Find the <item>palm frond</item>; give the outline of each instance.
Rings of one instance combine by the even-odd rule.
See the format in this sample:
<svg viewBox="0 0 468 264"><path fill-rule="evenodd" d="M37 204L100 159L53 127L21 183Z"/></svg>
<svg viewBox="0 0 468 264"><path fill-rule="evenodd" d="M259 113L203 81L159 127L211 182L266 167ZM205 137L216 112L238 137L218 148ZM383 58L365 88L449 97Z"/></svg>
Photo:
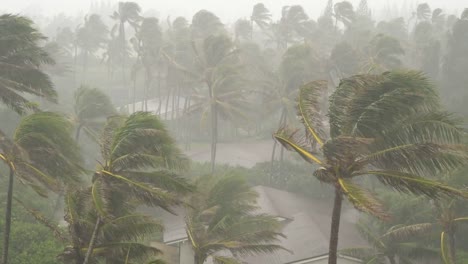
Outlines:
<svg viewBox="0 0 468 264"><path fill-rule="evenodd" d="M327 85L328 85L326 81L315 81L307 84L301 87L300 89L297 106L298 110L298 114L307 131L313 139L321 146L326 138L324 127L324 121L323 110L321 106L321 99L327 91Z"/></svg>
<svg viewBox="0 0 468 264"><path fill-rule="evenodd" d="M398 171L372 170L374 171L360 172L354 175L375 175L382 183L391 187L398 191L406 193L412 193L418 195L425 195L431 198L436 199L443 197L455 197L459 196L464 197L468 195L465 192L458 190L443 183L423 178L423 177L408 173Z"/></svg>
<svg viewBox="0 0 468 264"><path fill-rule="evenodd" d="M322 164L321 160L313 154L311 152L310 147L307 143L305 136L301 135L298 130L290 131L286 128L281 128L272 136L287 149L296 151L303 159L310 163L314 164Z"/></svg>
<svg viewBox="0 0 468 264"><path fill-rule="evenodd" d="M434 229L434 224L430 223L420 223L418 224L409 225L403 226L395 226L388 230L388 232L383 235L383 237L400 241L407 239L412 238L415 236L422 235L427 233Z"/></svg>
<svg viewBox="0 0 468 264"><path fill-rule="evenodd" d="M227 257L223 256L214 255L213 254L212 259L215 264L242 264L242 262L236 259L231 257Z"/></svg>
<svg viewBox="0 0 468 264"><path fill-rule="evenodd" d="M338 181L340 185L343 192L356 209L370 214L382 219L388 218L388 216L385 212L382 204L367 191L349 181L350 180L339 179Z"/></svg>

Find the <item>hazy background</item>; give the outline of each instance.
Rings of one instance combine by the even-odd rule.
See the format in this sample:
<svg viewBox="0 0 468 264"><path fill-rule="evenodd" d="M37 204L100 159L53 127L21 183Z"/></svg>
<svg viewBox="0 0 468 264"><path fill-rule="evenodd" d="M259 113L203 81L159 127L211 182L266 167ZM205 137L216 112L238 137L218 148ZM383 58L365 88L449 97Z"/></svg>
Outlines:
<svg viewBox="0 0 468 264"><path fill-rule="evenodd" d="M302 5L311 17L316 18L325 7L327 0L221 0L173 0L169 1L165 0L136 0L143 10L151 10L161 17L166 17L169 13L172 16L184 16L190 18L197 11L201 9L207 9L222 18L223 22L230 23L236 20L240 17L249 16L253 5L260 2L264 3L270 10L274 17L280 17L281 7L287 5ZM87 13L93 4L100 3L101 1L85 0L1 0L0 11L16 13L22 13L28 15L46 15L48 16L61 13L65 13L69 15L75 15L78 13ZM369 4L375 15L385 18L393 16L388 11L389 9L409 10L405 7L416 7L418 3L426 2L432 6L439 6L452 13L460 13L464 5L468 4L468 0L426 0L422 1L408 0L370 0ZM103 1L111 4L115 4L119 2L118 0ZM358 6L359 0L350 0L354 6Z"/></svg>

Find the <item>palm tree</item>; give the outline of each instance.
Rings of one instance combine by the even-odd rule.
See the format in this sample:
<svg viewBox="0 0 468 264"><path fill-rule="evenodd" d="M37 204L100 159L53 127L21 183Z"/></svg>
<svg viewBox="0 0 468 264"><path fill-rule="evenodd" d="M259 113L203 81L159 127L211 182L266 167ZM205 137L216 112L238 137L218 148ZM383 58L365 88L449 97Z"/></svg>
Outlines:
<svg viewBox="0 0 468 264"><path fill-rule="evenodd" d="M335 4L334 6L335 26L336 30L338 30L338 21L342 22L344 26L347 26L354 20L355 14L353 6L350 2L346 1L342 1Z"/></svg>
<svg viewBox="0 0 468 264"><path fill-rule="evenodd" d="M203 264L208 258L212 258L215 263L227 263L238 264L243 263L239 257L250 254L270 253L283 248L275 243L281 235L280 230L281 224L275 217L262 214L255 214L257 194L242 177L234 174L222 176L205 176L195 180L198 191L189 197L190 205L187 209L186 222L186 231L194 253L194 264ZM227 256L226 251L232 254Z"/></svg>
<svg viewBox="0 0 468 264"><path fill-rule="evenodd" d="M127 47L127 39L126 35L125 26L127 23L135 29L138 28L138 23L141 19L140 15L141 9L137 3L133 2L119 2L118 11L114 11L113 15L110 17L118 22L115 24L111 31L111 35L114 35L114 33L118 28L118 39L121 56L122 62L122 75L125 86L126 84L125 69L126 65Z"/></svg>
<svg viewBox="0 0 468 264"><path fill-rule="evenodd" d="M444 264L453 264L457 263L456 256L456 242L457 230L461 224L465 224L468 220L468 216L459 216L459 212L461 208L460 200L452 199L444 201L434 201L434 213L436 217L436 221L432 222L419 223L401 226L398 226L388 232L388 235L394 237L407 234L411 235L418 234L423 234L433 230L440 230L440 252L441 258Z"/></svg>
<svg viewBox="0 0 468 264"><path fill-rule="evenodd" d="M272 28L274 34L280 35L276 37L280 40L279 46L283 48L288 48L288 43L293 42L300 33L305 31L304 28L309 18L305 11L303 7L299 5L293 5L291 6L284 6L282 9L282 14L281 18L279 22L273 25L277 29Z"/></svg>
<svg viewBox="0 0 468 264"><path fill-rule="evenodd" d="M148 18L143 18L141 25L136 35L138 50L139 59L144 69L145 73L145 87L144 98L145 102L144 106L146 111L147 106L147 102L149 90L154 79L153 74L154 69L157 68L158 72L158 79L161 79L160 67L162 62L161 51L163 44L163 38L161 29L159 25L159 19L152 17ZM162 87L158 87L159 90ZM136 92L134 91L134 97ZM160 91L158 94L160 95Z"/></svg>
<svg viewBox="0 0 468 264"><path fill-rule="evenodd" d="M99 168L93 173L92 186L88 191L92 198L92 206L96 216L95 221L84 258L83 264L89 263L104 224L108 221L124 215L135 213L133 207L129 206L129 200L133 203L159 207L170 212L172 206L181 204L181 195L191 190L190 186L172 171L186 167L187 160L177 147L163 125L156 116L146 112L137 112L127 117L117 116L110 118L103 130L100 141L102 159L99 163ZM77 255L81 257L80 248L75 248Z"/></svg>
<svg viewBox="0 0 468 264"><path fill-rule="evenodd" d="M195 62L194 69L186 69L171 58L167 57L171 61L173 65L186 73L196 82L200 83L202 86L196 87L194 95L192 97L193 102L187 114L200 113L202 124L210 116L211 146L211 167L213 172L215 166L218 135L218 121L220 117L232 121L241 118L245 119L245 112L248 105L245 96L245 89L242 88L244 81L241 76L242 73L240 67L237 52L230 38L224 35L209 36L202 42L198 41L193 43L193 50L195 54Z"/></svg>
<svg viewBox="0 0 468 264"><path fill-rule="evenodd" d="M253 34L254 24L256 24L261 30L265 30L271 23L271 14L269 10L265 6L263 3L259 3L255 5L254 5L251 16L250 17L250 22L252 31L251 34L251 39L253 39Z"/></svg>
<svg viewBox="0 0 468 264"><path fill-rule="evenodd" d="M38 112L22 119L15 132L12 140L8 139L6 135L0 132L0 160L4 162L9 169L8 187L5 214L5 226L3 238L2 264L8 263L8 253L10 237L12 204L13 196L13 185L15 177L22 183L33 188L40 196L47 196L48 191L60 191L60 182L79 182L78 175L81 171L78 164L81 163L81 159L78 147L71 137L71 125L63 116L50 112Z"/></svg>
<svg viewBox="0 0 468 264"><path fill-rule="evenodd" d="M107 41L108 28L101 19L99 15L95 14L91 14L90 16L86 16L84 20L84 25L78 28L76 33L76 37L77 45L82 50L83 60L83 77L86 81L86 73L88 65L88 59L89 55L92 55L100 49L104 47L104 45Z"/></svg>
<svg viewBox="0 0 468 264"><path fill-rule="evenodd" d="M375 177L385 185L402 192L426 195L434 199L449 196L464 195L464 193L439 182L426 177L439 175L443 172L465 164L467 157L466 148L460 145L463 134L463 130L452 116L441 109L438 96L429 80L421 72L409 71L396 71L375 75L356 75L342 80L339 86L331 96L328 111L328 132L326 128L324 118L326 112L321 105L320 97L328 84L324 81L314 81L301 88L297 105L299 116L305 128L304 132L282 128L273 136L287 148L296 151L307 161L322 166L313 174L320 181L334 186L335 196L331 224L329 255L329 264L336 264L339 227L342 202L344 196L358 209L384 219L388 216L382 208L381 203L369 192L352 181L370 175ZM320 157L316 151L315 144L320 146Z"/></svg>
<svg viewBox="0 0 468 264"><path fill-rule="evenodd" d="M192 19L191 32L191 39L204 39L210 36L215 35L224 34L226 33L223 25L218 17L213 13L206 10L200 10L194 15Z"/></svg>
<svg viewBox="0 0 468 264"><path fill-rule="evenodd" d="M15 15L5 14L0 16L0 56L0 101L8 107L20 114L24 114L26 110L37 109L37 105L33 103L22 94L28 94L42 97L52 102L56 102L57 95L52 83L48 75L41 71L41 66L54 63L48 54L39 46L39 42L47 39L33 26L33 22L30 19Z"/></svg>
<svg viewBox="0 0 468 264"><path fill-rule="evenodd" d="M367 52L362 71L367 73L378 72L383 72L387 70L398 69L402 64L400 57L405 54L405 52L401 45L399 40L395 38L382 34L378 34L370 41L367 48Z"/></svg>
<svg viewBox="0 0 468 264"><path fill-rule="evenodd" d="M357 229L363 238L368 242L369 246L365 247L359 247L349 248L339 251L343 254L360 259L367 263L385 264L387 261L391 264L403 263L410 264L412 259L431 258L437 255L437 251L431 248L420 246L416 243L414 241L415 236L420 236L424 234L425 228L419 228L415 227L411 230L407 229L407 232L392 232L399 226L395 226L388 229L381 223L369 218L365 218L360 220L356 225Z"/></svg>
<svg viewBox="0 0 468 264"><path fill-rule="evenodd" d="M417 6L416 15L417 21L426 20L428 20L431 16L431 10L430 6L426 3L422 3Z"/></svg>
<svg viewBox="0 0 468 264"><path fill-rule="evenodd" d="M122 214L102 224L101 230L96 241L94 258L102 260L106 263L124 264L131 263L147 263L148 260L162 253L160 250L143 242L163 230L161 223L151 217L138 213ZM81 264L83 261L83 250L78 251L74 249L87 249L87 242L93 231L94 223L98 216L91 205L93 202L90 193L90 188L82 189L70 189L67 194L66 199L66 219L70 233L69 241L65 239L64 243L71 243L72 246L67 246L59 256L60 259L65 262Z"/></svg>
<svg viewBox="0 0 468 264"><path fill-rule="evenodd" d="M75 92L73 110L74 110L72 120L76 127L75 137L75 141L79 143L80 132L83 130L94 139L98 138L96 134L100 127L103 126L109 116L116 114L116 111L109 97L97 88L93 88L86 86L82 86Z"/></svg>

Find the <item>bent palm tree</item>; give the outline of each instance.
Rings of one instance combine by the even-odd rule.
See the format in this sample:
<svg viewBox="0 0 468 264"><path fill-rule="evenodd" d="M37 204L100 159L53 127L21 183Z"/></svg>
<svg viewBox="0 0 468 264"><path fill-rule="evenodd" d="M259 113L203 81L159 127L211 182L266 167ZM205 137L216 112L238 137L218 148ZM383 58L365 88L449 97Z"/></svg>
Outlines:
<svg viewBox="0 0 468 264"><path fill-rule="evenodd" d="M109 97L97 88L93 88L85 86L81 86L75 93L74 111L72 119L73 119L76 126L75 140L79 142L80 133L82 129L94 138L97 138L96 133L99 127L104 124L107 117L114 115L116 111Z"/></svg>
<svg viewBox="0 0 468 264"><path fill-rule="evenodd" d="M48 190L59 191L60 187L60 182L79 182L78 175L81 170L77 164L81 163L78 147L71 137L71 124L63 117L57 114L46 112L39 112L23 118L15 132L13 140L8 139L5 134L0 132L0 161L2 161L8 166L9 170L8 186L5 215L5 221L4 238L2 256L2 263L6 264L8 260L9 238L11 226L11 217L13 193L13 185L15 176L22 183L33 188L40 196L47 196Z"/></svg>
<svg viewBox="0 0 468 264"><path fill-rule="evenodd" d="M185 181L176 174L174 170L183 169L187 164L186 158L177 147L163 125L156 116L145 112L137 112L128 117L117 116L110 118L104 129L100 140L102 160L99 164L99 168L94 173L91 187L88 191L92 198L92 208L96 215L95 223L87 247L87 251L82 263L89 263L94 250L99 240L103 226L113 219L134 213L135 205L144 204L150 206L157 206L172 213L171 206L182 204L180 195L188 192L192 189ZM80 244L74 244L76 255L82 259Z"/></svg>
<svg viewBox="0 0 468 264"><path fill-rule="evenodd" d="M116 43L114 43L115 47L120 56L120 58L122 61L122 72L123 82L126 86L126 77L125 70L126 66L127 48L127 39L126 35L125 26L127 23L135 29L138 28L138 23L141 19L140 15L141 9L137 3L133 2L119 2L118 11L114 11L111 17L112 19L117 21L111 31L111 36L113 37L118 28L118 37L115 39Z"/></svg>
<svg viewBox="0 0 468 264"><path fill-rule="evenodd" d="M148 216L137 213L123 214L110 219L100 227L101 232L97 236L94 248L94 258L109 263L121 264L134 263L147 263L147 260L161 254L160 250L143 242L155 234L161 232L163 228L160 222ZM92 205L93 201L90 192L90 188L82 189L70 189L66 197L66 220L69 224L68 228L70 232L70 241L63 241L74 246L68 246L58 257L63 261L80 264L83 262L83 254L87 249L87 242L92 234L97 215Z"/></svg>
<svg viewBox="0 0 468 264"><path fill-rule="evenodd" d="M236 175L229 175L221 177L212 175L199 178L196 182L199 191L189 198L190 204L187 208L186 225L186 231L194 253L194 264L202 264L210 257L217 263L226 263L239 264L244 262L237 258L249 254L271 253L277 250L285 250L275 243L281 235L279 232L281 225L275 217L261 214L255 215L257 193L252 189L243 178ZM228 251L232 255L226 254Z"/></svg>
<svg viewBox="0 0 468 264"><path fill-rule="evenodd" d="M37 109L36 105L31 103L29 99L25 98L22 94L28 94L42 97L55 103L57 95L52 83L48 75L41 71L40 66L46 64L54 64L52 59L38 43L46 39L38 30L33 27L33 22L29 19L21 16L6 14L0 16L0 57L0 101L19 114L23 114L26 110Z"/></svg>
<svg viewBox="0 0 468 264"><path fill-rule="evenodd" d="M411 71L395 71L377 75L357 75L343 80L331 97L328 112L330 126L327 133L324 124L324 110L320 106L320 95L326 85L326 81L317 81L309 83L301 88L297 104L299 116L304 125L305 133L281 127L274 137L288 149L296 151L308 162L317 164L322 167L314 172L314 176L322 182L330 184L335 187L335 197L332 216L329 253L329 264L336 264L339 227L342 202L344 196L358 209L381 218L387 217L380 202L367 191L352 181L367 176L374 176L383 184L401 192L425 195L434 199L442 197L464 195L464 193L427 177L440 175L440 173L465 164L467 157L466 147L460 145L463 132L451 115L441 110L438 96L433 86L422 73ZM314 152L314 144L320 145L320 156Z"/></svg>
<svg viewBox="0 0 468 264"><path fill-rule="evenodd" d="M271 22L271 14L269 10L267 9L263 3L257 3L253 8L252 13L250 18L252 30L253 28L253 23L257 24L258 27L263 30L266 29Z"/></svg>
<svg viewBox="0 0 468 264"><path fill-rule="evenodd" d="M357 224L357 229L363 238L369 243L369 247L359 247L349 248L339 251L343 254L360 259L367 263L385 264L387 261L391 264L402 263L411 264L413 259L429 258L434 258L438 253L436 249L419 246L414 240L415 235L423 235L427 229L424 227L415 227L411 230L408 229L407 232L392 233L398 226L387 229L380 223L368 220L360 220Z"/></svg>
<svg viewBox="0 0 468 264"><path fill-rule="evenodd" d="M452 264L456 263L456 250L455 239L457 234L457 230L460 224L466 224L468 220L468 216L456 216L460 208L457 208L457 200L451 199L452 200L441 202L443 201L438 201L434 202L435 212L437 221L432 223L429 222L425 223L420 223L409 225L399 227L389 231L387 235L396 236L419 233L424 233L433 230L439 230L440 234L440 252L441 258L444 264Z"/></svg>

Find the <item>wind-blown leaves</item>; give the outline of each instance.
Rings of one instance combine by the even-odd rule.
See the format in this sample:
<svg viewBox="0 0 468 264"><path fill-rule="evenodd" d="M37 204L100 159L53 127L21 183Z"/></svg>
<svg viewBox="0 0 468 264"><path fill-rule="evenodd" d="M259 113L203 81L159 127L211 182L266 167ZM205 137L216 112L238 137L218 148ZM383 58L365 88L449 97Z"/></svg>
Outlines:
<svg viewBox="0 0 468 264"><path fill-rule="evenodd" d="M266 29L269 24L270 22L271 24L271 15L269 11L265 6L263 3L259 3L255 5L254 5L250 19L250 20L256 24L262 29Z"/></svg>
<svg viewBox="0 0 468 264"><path fill-rule="evenodd" d="M359 210L369 213L379 218L384 219L388 218L388 216L385 212L382 204L369 192L356 185L352 183L348 180L340 179L339 183L343 192L351 203Z"/></svg>
<svg viewBox="0 0 468 264"><path fill-rule="evenodd" d="M210 256L218 263L241 263L240 256L268 253L285 249L275 243L283 235L279 233L280 224L274 216L255 214L257 195L243 179L235 174L220 176L205 176L198 179L196 183L201 190L190 197L191 205L187 207L186 226L186 231L195 253L196 264L201 264Z"/></svg>
<svg viewBox="0 0 468 264"><path fill-rule="evenodd" d="M443 197L463 196L467 196L467 194L461 191L447 185L415 175L398 171L389 171L382 170L378 171L370 171L359 173L360 174L375 175L382 183L391 187L401 192L408 193L412 193L417 195L422 194L435 199Z"/></svg>
<svg viewBox="0 0 468 264"><path fill-rule="evenodd" d="M323 144L323 142L326 137L324 134L324 130L323 126L324 120L323 114L321 112L321 102L320 100L327 91L327 81L316 81L307 84L303 86L300 90L297 106L300 118L307 130L307 133L310 133L310 137L314 139L321 147Z"/></svg>
<svg viewBox="0 0 468 264"><path fill-rule="evenodd" d="M28 110L37 110L37 106L23 95L28 94L42 97L52 102L56 102L57 95L49 76L40 69L41 65L51 64L55 63L52 59L38 43L46 39L34 26L32 21L28 18L16 15L6 14L0 16L0 56L0 101L19 114L23 114Z"/></svg>

